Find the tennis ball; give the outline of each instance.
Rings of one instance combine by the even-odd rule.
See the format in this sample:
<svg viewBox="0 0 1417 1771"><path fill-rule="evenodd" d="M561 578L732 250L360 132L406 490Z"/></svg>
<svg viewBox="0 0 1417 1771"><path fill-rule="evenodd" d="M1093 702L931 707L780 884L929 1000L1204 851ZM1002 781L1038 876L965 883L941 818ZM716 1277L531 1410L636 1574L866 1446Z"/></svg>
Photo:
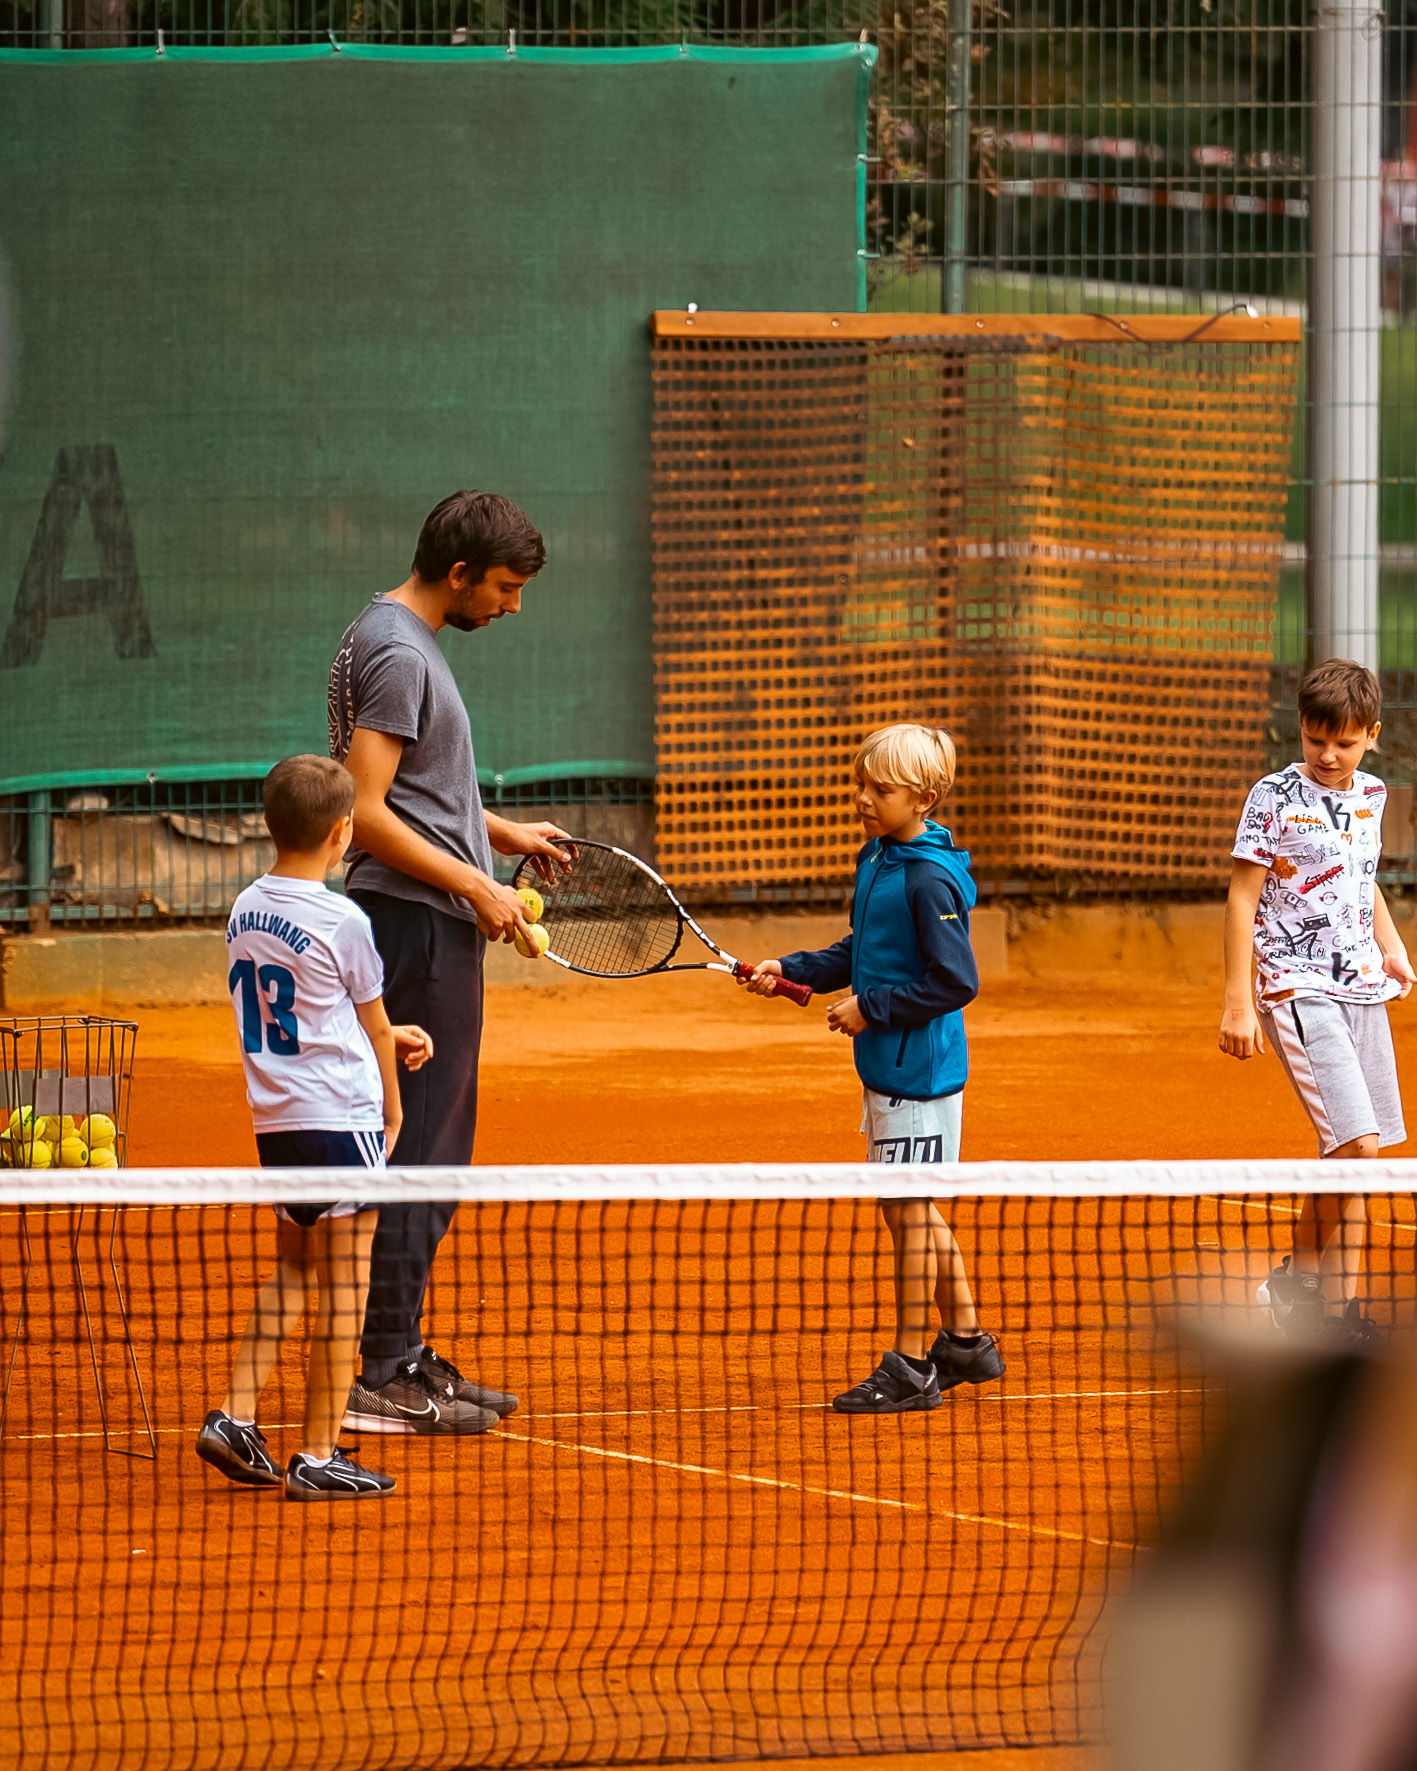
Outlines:
<svg viewBox="0 0 1417 1771"><path fill-rule="evenodd" d="M50 1145L42 1140L37 1139L29 1145L21 1148L19 1166L35 1169L47 1169L54 1165Z"/></svg>
<svg viewBox="0 0 1417 1771"><path fill-rule="evenodd" d="M95 1146L89 1151L88 1164L91 1168L115 1168L119 1166L116 1152L112 1146Z"/></svg>
<svg viewBox="0 0 1417 1771"><path fill-rule="evenodd" d="M12 1137L23 1135L33 1126L34 1118L32 1108L27 1106L13 1111L10 1116L8 1129Z"/></svg>
<svg viewBox="0 0 1417 1771"><path fill-rule="evenodd" d="M77 1127L77 1135L92 1148L113 1146L116 1138L116 1125L112 1118L103 1114L93 1114L81 1120Z"/></svg>
<svg viewBox="0 0 1417 1771"><path fill-rule="evenodd" d="M545 929L534 924L525 934L520 929L515 933L514 942L517 951L526 957L538 957L546 952L549 946L549 937Z"/></svg>
<svg viewBox="0 0 1417 1771"><path fill-rule="evenodd" d="M0 1169L13 1167L15 1150L10 1138L8 1129L0 1133Z"/></svg>
<svg viewBox="0 0 1417 1771"><path fill-rule="evenodd" d="M47 1115L36 1122L36 1134L46 1141L56 1145L75 1133L75 1121L71 1115Z"/></svg>
<svg viewBox="0 0 1417 1771"><path fill-rule="evenodd" d="M530 923L535 924L540 922L544 913L544 901L540 893L531 887L524 886L517 889L517 895L525 907L527 919Z"/></svg>
<svg viewBox="0 0 1417 1771"><path fill-rule="evenodd" d="M88 1165L90 1158L89 1148L76 1135L65 1138L60 1144L57 1151L58 1165L65 1168L80 1168Z"/></svg>

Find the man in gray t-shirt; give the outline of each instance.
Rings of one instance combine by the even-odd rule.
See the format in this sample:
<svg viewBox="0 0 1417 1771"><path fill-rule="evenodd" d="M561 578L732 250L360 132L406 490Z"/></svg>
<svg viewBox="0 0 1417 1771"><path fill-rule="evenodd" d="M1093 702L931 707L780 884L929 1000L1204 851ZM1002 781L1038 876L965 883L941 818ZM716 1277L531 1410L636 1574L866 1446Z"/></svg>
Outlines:
<svg viewBox="0 0 1417 1771"><path fill-rule="evenodd" d="M494 495L463 491L441 502L425 521L408 581L368 605L346 631L331 667L328 702L330 751L355 777L354 842L347 854L346 892L368 914L385 970L384 1000L393 1019L425 1027L433 1039L433 1059L417 1071L399 1071L403 1121L397 1153L399 1165L466 1165L473 1151L482 1011L482 965L486 939L512 940L526 925L522 901L492 877L492 853L537 856L545 869L570 866L566 833L551 824L518 824L486 812L480 801L468 714L435 636L445 626L471 632L519 609L522 588L546 560L542 537L514 503ZM366 1431L464 1433L484 1430L516 1407L516 1398L467 1380L422 1341L421 1316L428 1271L455 1209L450 1203L383 1206L372 1252L360 1376L352 1389L344 1426Z"/></svg>
<svg viewBox="0 0 1417 1771"><path fill-rule="evenodd" d="M492 878L493 854L478 786L469 718L450 668L428 623L403 602L380 594L347 630L331 669L329 700L330 754L343 762L358 726L403 740L397 767L385 804L402 822L432 845ZM474 923L478 917L469 900L434 886L376 858L355 844L346 855L346 891L369 891L426 904Z"/></svg>

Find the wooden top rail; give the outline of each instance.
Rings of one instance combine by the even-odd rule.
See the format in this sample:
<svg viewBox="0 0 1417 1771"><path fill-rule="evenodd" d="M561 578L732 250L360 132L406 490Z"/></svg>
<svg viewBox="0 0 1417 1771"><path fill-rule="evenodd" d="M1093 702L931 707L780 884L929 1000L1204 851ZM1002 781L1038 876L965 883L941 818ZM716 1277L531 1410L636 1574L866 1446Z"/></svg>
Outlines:
<svg viewBox="0 0 1417 1771"><path fill-rule="evenodd" d="M1299 342L1303 323L1296 317L1269 315L1252 318L1242 314L1192 315L888 314L688 311L675 309L654 311L649 321L651 337L756 340L888 339L903 337L992 336L1049 336L1076 343L1136 342L1140 343L1227 342Z"/></svg>

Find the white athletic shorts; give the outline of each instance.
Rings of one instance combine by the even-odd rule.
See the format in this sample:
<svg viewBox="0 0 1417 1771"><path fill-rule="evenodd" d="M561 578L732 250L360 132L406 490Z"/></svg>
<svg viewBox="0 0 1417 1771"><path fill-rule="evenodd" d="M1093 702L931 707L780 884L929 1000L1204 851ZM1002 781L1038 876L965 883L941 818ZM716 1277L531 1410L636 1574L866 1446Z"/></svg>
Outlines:
<svg viewBox="0 0 1417 1771"><path fill-rule="evenodd" d="M963 1091L929 1100L913 1100L888 1096L863 1088L863 1117L860 1129L868 1139L868 1161L892 1164L958 1162L961 1140Z"/></svg>
<svg viewBox="0 0 1417 1771"><path fill-rule="evenodd" d="M1392 1037L1385 1003L1351 1003L1334 997L1308 996L1291 999L1259 1012L1263 1028L1317 1132L1321 1157L1356 1138L1376 1134L1381 1148L1402 1142L1406 1137Z"/></svg>

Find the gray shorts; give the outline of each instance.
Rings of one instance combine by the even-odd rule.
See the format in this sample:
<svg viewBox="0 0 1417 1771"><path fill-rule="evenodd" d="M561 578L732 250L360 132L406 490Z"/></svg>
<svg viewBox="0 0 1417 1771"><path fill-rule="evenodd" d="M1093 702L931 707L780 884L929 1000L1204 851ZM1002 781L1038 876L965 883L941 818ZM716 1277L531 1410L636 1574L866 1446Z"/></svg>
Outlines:
<svg viewBox="0 0 1417 1771"><path fill-rule="evenodd" d="M1307 996L1288 1000L1260 1013L1264 1030L1318 1133L1321 1157L1357 1138L1377 1134L1381 1148L1402 1142L1406 1138L1392 1037L1385 1003L1353 1003L1330 997Z"/></svg>
<svg viewBox="0 0 1417 1771"><path fill-rule="evenodd" d="M863 1088L863 1115L861 1130L868 1138L868 1161L884 1163L957 1163L961 1140L963 1092L923 1101L891 1097Z"/></svg>

